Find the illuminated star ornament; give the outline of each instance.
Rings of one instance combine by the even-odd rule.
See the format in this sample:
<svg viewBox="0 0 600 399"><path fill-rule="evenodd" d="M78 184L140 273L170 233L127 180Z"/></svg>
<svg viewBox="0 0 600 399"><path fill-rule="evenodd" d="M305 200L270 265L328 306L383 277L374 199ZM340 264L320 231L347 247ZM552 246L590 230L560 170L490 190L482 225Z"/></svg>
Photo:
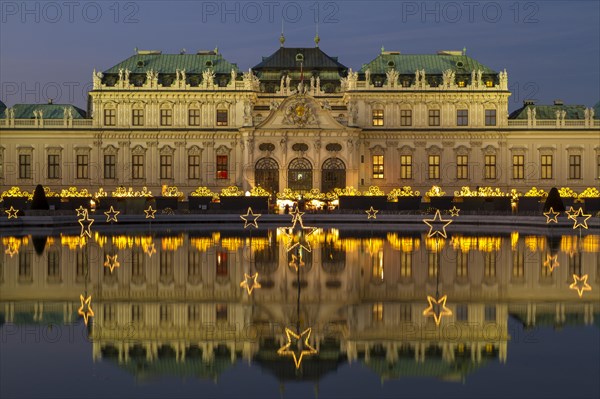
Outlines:
<svg viewBox="0 0 600 399"><path fill-rule="evenodd" d="M573 274L573 283L570 284L569 288L577 291L580 298L583 296L583 292L586 291L591 291L592 287L587 283L588 278L588 274L586 274L580 277L575 274Z"/></svg>
<svg viewBox="0 0 600 399"><path fill-rule="evenodd" d="M145 218L148 219L155 219L155 215L157 211L158 210L153 209L152 206L149 206L149 208L144 210L145 214Z"/></svg>
<svg viewBox="0 0 600 399"><path fill-rule="evenodd" d="M80 237L88 236L87 237L91 238L91 225L93 224L94 220L89 218L87 209L84 213L81 219L78 219L79 224L81 225L81 228Z"/></svg>
<svg viewBox="0 0 600 399"><path fill-rule="evenodd" d="M443 295L439 300L429 295L427 298L429 305L423 312L423 316L434 317L435 323L438 327L440 324L442 316L452 316L452 311L446 307L447 295Z"/></svg>
<svg viewBox="0 0 600 399"><path fill-rule="evenodd" d="M19 210L15 209L12 205L8 210L4 210L7 215L8 219L15 218L13 219L17 219Z"/></svg>
<svg viewBox="0 0 600 399"><path fill-rule="evenodd" d="M549 210L549 211L543 213L544 217L545 215L547 219L546 224L552 223L558 223L557 217L560 215L560 212L555 212L552 207Z"/></svg>
<svg viewBox="0 0 600 399"><path fill-rule="evenodd" d="M251 208L252 207L249 207L246 214L244 215L240 215L240 217L244 222L244 228L251 227L258 228L257 220L262 215L260 214L254 214Z"/></svg>
<svg viewBox="0 0 600 399"><path fill-rule="evenodd" d="M108 223L112 221L117 222L118 222L117 217L118 214L120 214L120 211L117 211L111 206L108 211L104 212L104 213L107 217L106 223L107 222Z"/></svg>
<svg viewBox="0 0 600 399"><path fill-rule="evenodd" d="M297 370L300 368L304 356L308 356L316 354L317 350L312 347L309 343L309 339L311 334L311 327L304 330L301 334L297 334L287 327L285 330L288 342L277 351L278 355L283 356L292 356Z"/></svg>
<svg viewBox="0 0 600 399"><path fill-rule="evenodd" d="M297 256L294 254L292 254L292 260L290 261L288 265L291 267L293 267L295 271L298 271L298 269L304 266L305 266L305 262L302 259L302 255L300 252L299 256Z"/></svg>
<svg viewBox="0 0 600 399"><path fill-rule="evenodd" d="M119 254L117 254L113 256L109 255L106 255L106 260L104 263L104 267L108 267L110 269L110 273L112 273L115 268L120 267L120 264L117 259L118 255Z"/></svg>
<svg viewBox="0 0 600 399"><path fill-rule="evenodd" d="M447 238L446 227L453 222L451 219L445 220L444 221L441 217L440 211L437 209L435 215L433 219L423 219L423 222L428 225L430 229L427 235L428 239L429 238L435 237L437 234L443 238ZM443 226L439 227L440 224L443 224ZM438 227L433 227L437 225Z"/></svg>
<svg viewBox="0 0 600 399"><path fill-rule="evenodd" d="M547 254L546 260L544 261L543 266L549 268L550 272L554 272L553 271L556 267L560 266L559 262L557 260L558 255L553 255Z"/></svg>
<svg viewBox="0 0 600 399"><path fill-rule="evenodd" d="M245 288L247 291L248 295L251 295L253 290L256 289L261 288L261 284L257 281L258 279L259 274L258 272L253 275L250 275L246 273L244 273L244 280L240 283L240 287Z"/></svg>
<svg viewBox="0 0 600 399"><path fill-rule="evenodd" d="M94 314L93 310L91 306L91 302L92 298L91 295L89 296L84 297L84 295L80 295L81 306L78 310L78 314L82 316L83 316L85 325L87 326L88 324L88 320L89 318L94 316Z"/></svg>
<svg viewBox="0 0 600 399"><path fill-rule="evenodd" d="M451 217L458 217L459 215L460 209L456 208L456 206L453 206L453 208L449 210Z"/></svg>
<svg viewBox="0 0 600 399"><path fill-rule="evenodd" d="M76 209L77 217L84 217L87 213L88 212L87 209L82 206L81 206Z"/></svg>
<svg viewBox="0 0 600 399"><path fill-rule="evenodd" d="M367 213L368 217L368 219L376 219L376 214L380 211L375 209L371 205L370 209L365 211Z"/></svg>
<svg viewBox="0 0 600 399"><path fill-rule="evenodd" d="M151 256L156 253L155 245L154 243L150 243L150 244L145 245L143 250L149 257L153 257Z"/></svg>
<svg viewBox="0 0 600 399"><path fill-rule="evenodd" d="M297 247L301 250L303 249L309 252L313 251L307 238L318 230L314 227L303 226L302 214L297 208L292 214L292 226L284 233L287 239L287 244L286 248L288 253Z"/></svg>
<svg viewBox="0 0 600 399"><path fill-rule="evenodd" d="M585 229L588 229L587 221L591 216L591 214L584 214L582 208L579 208L576 212L571 215L570 217L574 222L573 230L578 228L581 227Z"/></svg>
<svg viewBox="0 0 600 399"><path fill-rule="evenodd" d="M12 242L8 244L8 246L5 251L5 254L8 254L11 258L15 255L19 253L19 250L17 244Z"/></svg>
<svg viewBox="0 0 600 399"><path fill-rule="evenodd" d="M572 206L568 209L570 210L565 211L566 215L567 215L568 219L573 219L573 215L577 212L575 210Z"/></svg>

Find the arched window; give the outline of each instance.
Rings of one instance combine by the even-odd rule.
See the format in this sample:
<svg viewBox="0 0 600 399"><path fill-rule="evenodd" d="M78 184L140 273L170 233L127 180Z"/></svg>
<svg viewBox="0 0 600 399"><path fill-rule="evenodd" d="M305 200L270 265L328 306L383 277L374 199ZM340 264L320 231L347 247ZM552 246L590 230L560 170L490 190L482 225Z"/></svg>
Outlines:
<svg viewBox="0 0 600 399"><path fill-rule="evenodd" d="M344 188L346 185L346 170L344 162L338 158L329 158L325 160L322 167L321 192L326 193L332 191L336 188Z"/></svg>
<svg viewBox="0 0 600 399"><path fill-rule="evenodd" d="M279 167L278 163L274 159L269 157L265 157L258 160L255 165L255 184L263 188L271 193L277 193L279 190Z"/></svg>
<svg viewBox="0 0 600 399"><path fill-rule="evenodd" d="M312 188L312 164L305 158L295 158L290 162L288 170L288 186L292 191L296 191L303 193L310 191Z"/></svg>

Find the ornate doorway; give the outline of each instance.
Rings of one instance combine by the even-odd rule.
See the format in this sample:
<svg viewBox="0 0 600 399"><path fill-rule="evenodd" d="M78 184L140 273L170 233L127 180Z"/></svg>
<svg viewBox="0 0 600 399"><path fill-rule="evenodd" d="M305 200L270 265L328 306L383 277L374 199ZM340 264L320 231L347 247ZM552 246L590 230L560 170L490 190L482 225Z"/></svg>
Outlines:
<svg viewBox="0 0 600 399"><path fill-rule="evenodd" d="M303 193L310 191L312 188L312 164L305 158L295 158L290 163L288 169L288 186L292 191L296 191Z"/></svg>
<svg viewBox="0 0 600 399"><path fill-rule="evenodd" d="M256 162L255 167L255 184L263 188L273 194L277 193L279 190L279 166L277 162L272 158L261 158Z"/></svg>
<svg viewBox="0 0 600 399"><path fill-rule="evenodd" d="M346 171L344 162L338 158L329 158L324 161L322 168L321 192L325 193L331 191L335 188L342 188L346 187Z"/></svg>

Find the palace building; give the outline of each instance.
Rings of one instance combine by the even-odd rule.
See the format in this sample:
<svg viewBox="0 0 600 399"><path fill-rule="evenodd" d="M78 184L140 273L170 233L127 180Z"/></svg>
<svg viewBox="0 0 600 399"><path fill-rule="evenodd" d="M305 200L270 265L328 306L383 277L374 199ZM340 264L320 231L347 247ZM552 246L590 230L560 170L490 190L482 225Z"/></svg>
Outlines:
<svg viewBox="0 0 600 399"><path fill-rule="evenodd" d="M186 194L203 185L214 191L234 185L245 191L257 186L279 193L286 188L302 193L316 188L323 192L352 185L362 191L373 185L387 192L406 185L423 192L435 184L451 192L465 186L487 186L526 191L532 187L569 187L575 190L597 185L600 174L600 103L593 108L554 101L554 105L538 105L531 101L509 115L508 73L482 65L462 51L440 51L435 54L416 55L384 50L356 71L321 50L317 36L314 47L286 48L282 36L280 48L246 72L215 50L176 54L137 50L133 56L101 72L94 71L87 112L69 104L16 104L9 108L0 103L0 183L3 187L18 186L29 189L40 183L54 190L70 186L108 191L120 186L143 187L159 192L163 186L176 186Z"/></svg>

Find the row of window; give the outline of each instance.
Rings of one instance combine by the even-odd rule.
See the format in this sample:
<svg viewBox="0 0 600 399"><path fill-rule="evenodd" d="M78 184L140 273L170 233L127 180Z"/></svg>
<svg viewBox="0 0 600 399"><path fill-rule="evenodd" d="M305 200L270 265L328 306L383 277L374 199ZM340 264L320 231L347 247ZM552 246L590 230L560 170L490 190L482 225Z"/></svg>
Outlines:
<svg viewBox="0 0 600 399"><path fill-rule="evenodd" d="M568 179L582 179L582 160L581 155L569 155L569 160ZM484 155L484 178L492 180L497 178L497 155L489 154ZM413 155L400 155L400 179L413 179ZM469 179L469 155L456 155L456 179ZM539 177L541 179L553 179L553 155L541 155ZM525 179L525 155L513 155L512 160L512 178L517 180L521 179ZM428 155L428 179L440 179L441 155ZM384 155L372 155L372 179L384 179ZM600 156L598 156L598 177L600 177Z"/></svg>
<svg viewBox="0 0 600 399"><path fill-rule="evenodd" d="M144 109L133 109L132 111L131 126L145 126L145 113ZM160 126L173 126L173 109L160 109ZM104 126L116 126L117 116L116 118L117 109L104 109ZM200 116L200 109L190 109L188 112L188 126L200 126L201 117ZM228 126L228 110L216 110L216 126Z"/></svg>
<svg viewBox="0 0 600 399"><path fill-rule="evenodd" d="M145 179L145 154L133 154L131 158L131 178L136 179ZM554 156L545 154L540 157L539 179L553 179ZM582 155L569 155L568 178L573 180L582 179ZM526 174L525 155L512 155L512 178L517 180L525 179ZM117 179L116 169L117 162L115 154L105 154L103 161L103 179ZM19 179L32 179L32 154L19 154ZM89 154L76 154L76 179L89 179ZM59 179L61 175L60 156L56 154L49 154L47 160L47 179ZM173 154L160 155L160 179L173 179ZM492 154L485 154L484 159L484 178L492 180L497 178L497 156ZM400 179L413 179L413 155L400 155ZM469 179L469 155L456 155L456 179ZM187 172L187 179L200 179L200 155L188 155ZM428 155L428 179L440 179L441 155ZM216 155L216 179L228 179L228 155ZM372 155L372 179L384 179L384 155ZM600 178L600 156L598 156L598 175Z"/></svg>
<svg viewBox="0 0 600 399"><path fill-rule="evenodd" d="M412 304L401 304L399 312L395 310L394 313L401 322L412 322ZM373 322L382 322L384 319L384 306L383 302L375 302L372 307L372 318ZM468 321L468 304L456 304L456 314L455 316L457 321ZM493 305L486 305L484 309L484 317L486 322L496 322L496 307ZM395 305L393 309L396 309Z"/></svg>
<svg viewBox="0 0 600 399"><path fill-rule="evenodd" d="M162 323L172 322L173 313L172 309L172 305L166 304L161 304L159 308L159 321ZM144 322L144 309L142 305L138 304L131 304L131 322ZM103 307L103 322L112 322L116 320L116 308L114 304L105 304ZM188 322L200 322L202 313L200 305L188 305ZM215 318L217 322L227 322L227 304L215 304Z"/></svg>
<svg viewBox="0 0 600 399"><path fill-rule="evenodd" d="M469 113L467 109L460 109L456 111L456 126L469 126ZM438 109L433 109L429 110L428 119L428 126L441 126L441 111ZM413 126L413 121L412 110L400 110L400 126ZM372 126L384 126L384 109L374 109L372 112ZM497 122L495 109L485 109L485 126L496 126Z"/></svg>

